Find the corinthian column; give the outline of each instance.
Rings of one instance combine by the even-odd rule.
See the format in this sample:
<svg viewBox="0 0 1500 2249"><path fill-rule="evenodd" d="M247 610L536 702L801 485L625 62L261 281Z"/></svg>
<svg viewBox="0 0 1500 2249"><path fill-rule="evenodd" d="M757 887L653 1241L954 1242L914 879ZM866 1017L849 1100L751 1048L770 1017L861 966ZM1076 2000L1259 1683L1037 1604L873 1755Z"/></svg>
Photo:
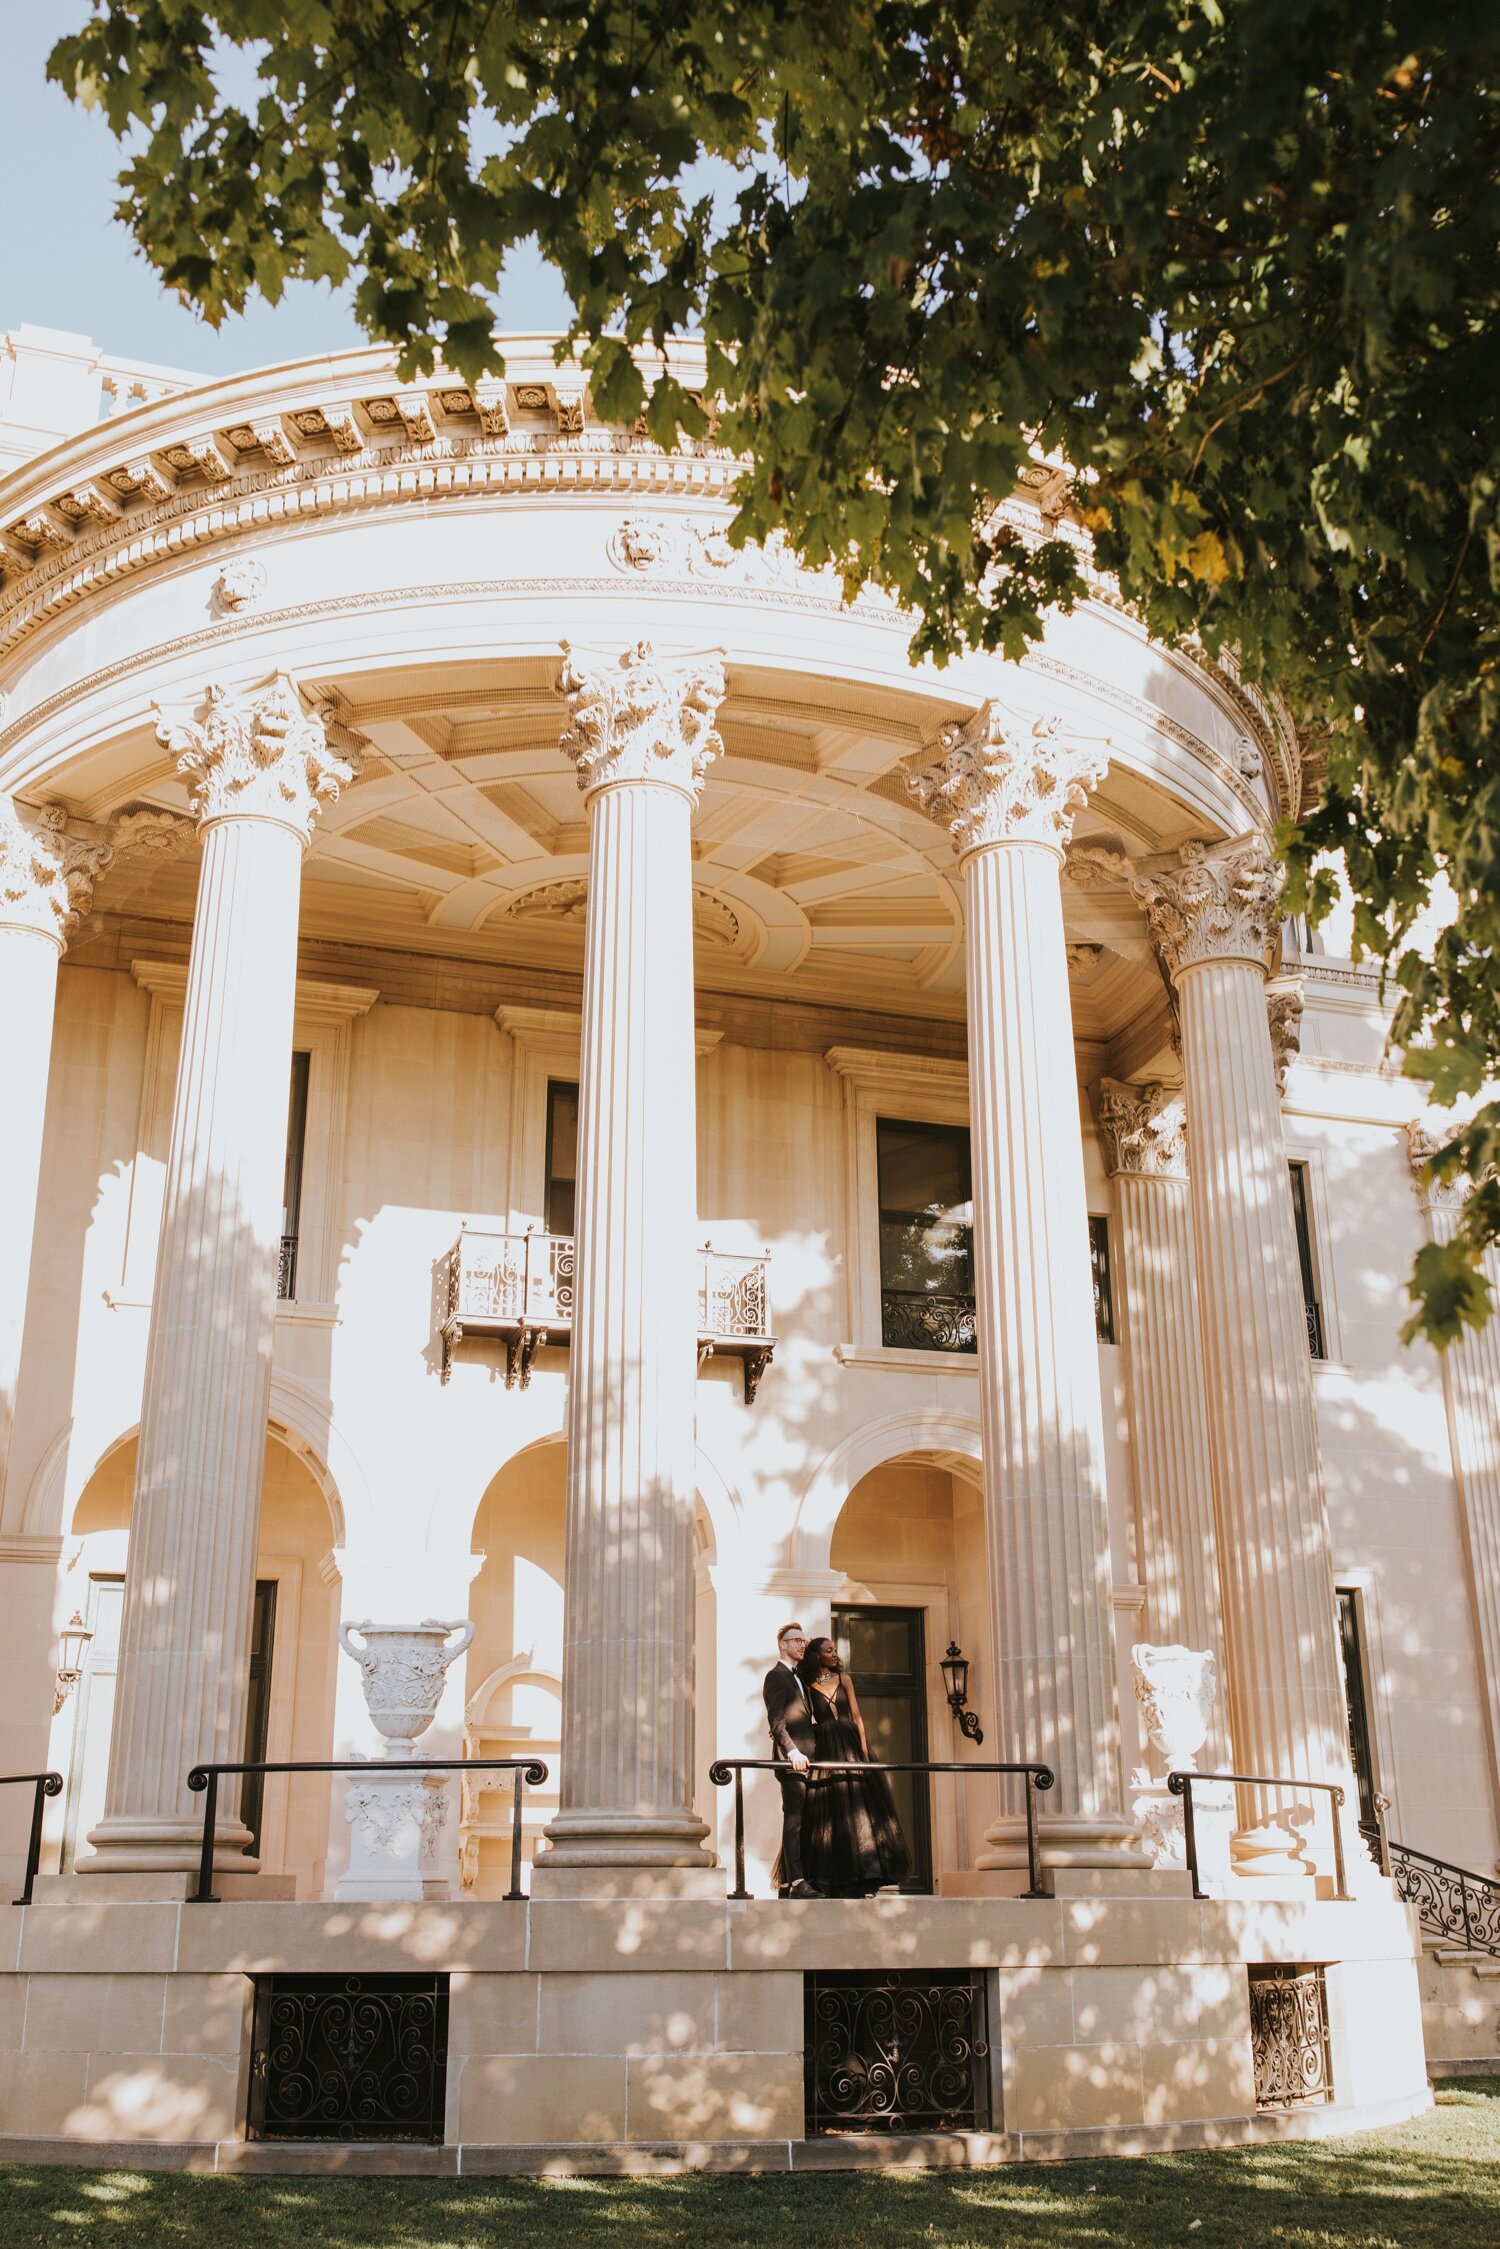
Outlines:
<svg viewBox="0 0 1500 2249"><path fill-rule="evenodd" d="M1229 1714L1237 1755L1246 1771L1349 1783L1347 1723L1336 1640L1336 1606L1308 1342L1265 990L1268 949L1278 920L1282 875L1264 838L1253 834L1218 848L1185 844L1174 868L1135 874L1131 883L1178 996L1188 1121L1191 1202L1229 1677Z"/></svg>
<svg viewBox="0 0 1500 2249"><path fill-rule="evenodd" d="M997 1755L1049 1762L1058 1786L1043 1801L1049 1859L1062 1864L1116 1863L1132 1829L1119 1810L1118 1732L1101 1410L1082 1145L1059 872L1075 814L1107 765L1101 749L1072 743L1050 720L1029 724L988 701L970 722L942 728L939 757L909 784L926 811L951 833L966 881L966 962L978 1332L987 1541L997 1673ZM1023 1828L1012 1790L1005 1811L987 1835L982 1867L1023 1863Z"/></svg>
<svg viewBox="0 0 1500 2249"><path fill-rule="evenodd" d="M1497 1313L1481 1330L1468 1329L1440 1355L1451 1447L1469 1569L1471 1602L1482 1672L1493 1786L1500 1806L1500 1317ZM1435 1180L1429 1163L1446 1139L1420 1118L1408 1126L1408 1145L1418 1195L1431 1237L1439 1243L1451 1239L1472 1183L1469 1179ZM1500 1262L1489 1252L1485 1266L1500 1305ZM1449 1138L1458 1121L1449 1119Z"/></svg>
<svg viewBox="0 0 1500 2249"><path fill-rule="evenodd" d="M250 1630L268 1410L295 985L301 863L320 804L352 776L284 674L246 692L210 687L200 720L162 723L157 732L187 779L203 842L148 1344L106 1800L89 1872L187 1868L196 1865L200 1804L184 1787L191 1765L243 1756ZM223 1864L245 1866L235 1790L219 1828Z"/></svg>
<svg viewBox="0 0 1500 2249"><path fill-rule="evenodd" d="M1222 1670L1223 1631L1187 1169L1184 1103L1158 1084L1128 1085L1103 1079L1095 1091L1095 1108L1108 1168L1114 1181L1119 1237L1118 1265L1149 1641L1211 1652ZM1231 1762L1223 1699L1217 1701L1202 1761L1207 1768Z"/></svg>
<svg viewBox="0 0 1500 2249"><path fill-rule="evenodd" d="M107 847L69 834L64 809L55 805L33 812L0 795L0 1054L4 1055L6 1083L0 1106L0 1521L3 1509L29 1282L59 963L68 931L91 902L93 881L112 856Z"/></svg>
<svg viewBox="0 0 1500 2249"><path fill-rule="evenodd" d="M561 1794L543 1866L674 1867L712 1864L693 1799L693 1710L696 1292L692 1261L696 1215L695 1074L690 829L705 767L721 748L713 723L725 684L717 661L665 663L644 643L594 672L568 658L559 683L572 713L560 747L575 763L589 818L589 864L578 1133L575 1299L569 1389Z"/></svg>

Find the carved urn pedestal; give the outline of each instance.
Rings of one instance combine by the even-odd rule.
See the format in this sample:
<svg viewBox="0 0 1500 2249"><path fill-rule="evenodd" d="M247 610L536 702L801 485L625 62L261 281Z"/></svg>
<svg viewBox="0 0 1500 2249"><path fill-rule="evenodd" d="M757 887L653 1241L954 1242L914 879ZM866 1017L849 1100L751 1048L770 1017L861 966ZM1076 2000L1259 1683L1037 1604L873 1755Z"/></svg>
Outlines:
<svg viewBox="0 0 1500 2249"><path fill-rule="evenodd" d="M1130 1651L1136 1696L1142 1710L1149 1742L1162 1757L1166 1772L1157 1782L1144 1767L1133 1772L1131 1806L1146 1853L1157 1870L1174 1871L1187 1868L1184 1801L1167 1787L1166 1774L1174 1771L1197 1772L1197 1754L1207 1737L1218 1686L1214 1655L1177 1645L1159 1647L1139 1642ZM1231 1876L1230 1845L1236 1814L1233 1784L1205 1780L1195 1783L1192 1790L1196 1853L1201 1888L1221 1896Z"/></svg>
<svg viewBox="0 0 1500 2249"><path fill-rule="evenodd" d="M333 1893L337 1902L448 1900L451 1893L447 1876L438 1870L438 1849L448 1810L446 1777L421 1770L412 1746L434 1718L447 1668L468 1647L475 1630L473 1622L426 1619L416 1626L377 1626L370 1621L340 1625L340 1642L346 1653L361 1666L365 1698L374 1727L385 1739L385 1758L346 1782L344 1814L350 1830L350 1860ZM350 1632L360 1635L363 1647L351 1640Z"/></svg>

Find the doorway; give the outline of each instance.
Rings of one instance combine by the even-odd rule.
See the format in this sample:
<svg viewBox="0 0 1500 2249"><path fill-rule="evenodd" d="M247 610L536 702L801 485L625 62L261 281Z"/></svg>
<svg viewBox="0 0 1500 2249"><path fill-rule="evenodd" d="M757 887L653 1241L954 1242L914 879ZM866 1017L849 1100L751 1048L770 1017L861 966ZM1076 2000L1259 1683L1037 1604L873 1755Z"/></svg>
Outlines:
<svg viewBox="0 0 1500 2249"><path fill-rule="evenodd" d="M928 1756L924 1610L862 1604L834 1607L831 1628L842 1662L853 1677L872 1758L879 1762L924 1762ZM911 1858L911 1873L902 1888L915 1894L932 1892L930 1778L920 1773L895 1773L890 1780Z"/></svg>

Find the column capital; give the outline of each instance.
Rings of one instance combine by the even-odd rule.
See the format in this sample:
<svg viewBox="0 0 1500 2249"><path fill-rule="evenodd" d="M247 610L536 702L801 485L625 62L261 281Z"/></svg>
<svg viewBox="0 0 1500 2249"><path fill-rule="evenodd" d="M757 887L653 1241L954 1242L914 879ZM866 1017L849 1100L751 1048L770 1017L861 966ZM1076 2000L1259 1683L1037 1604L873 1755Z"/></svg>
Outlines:
<svg viewBox="0 0 1500 2249"><path fill-rule="evenodd" d="M1187 1175L1185 1103L1182 1096L1153 1081L1139 1086L1104 1078L1092 1088L1095 1112L1110 1174L1125 1173L1139 1176L1185 1180Z"/></svg>
<svg viewBox="0 0 1500 2249"><path fill-rule="evenodd" d="M323 716L308 712L292 678L279 671L253 687L233 689L215 681L206 687L201 718L173 719L157 707L159 741L175 756L177 772L188 780L192 813L201 828L226 818L258 819L290 828L307 847L322 801L332 801L357 770L353 760L330 747Z"/></svg>
<svg viewBox="0 0 1500 2249"><path fill-rule="evenodd" d="M1410 1120L1405 1128L1408 1154L1420 1207L1426 1212L1462 1209L1472 1191L1474 1181L1466 1172L1445 1178L1432 1178L1429 1168L1432 1159L1444 1149L1460 1127L1459 1120L1451 1120L1450 1130L1436 1131L1431 1120L1424 1116Z"/></svg>
<svg viewBox="0 0 1500 2249"><path fill-rule="evenodd" d="M569 719L558 746L575 763L579 787L586 797L613 783L650 782L674 788L697 803L706 769L724 747L714 724L725 690L724 666L716 654L673 661L657 657L651 642L641 641L595 669L587 669L566 642L561 644L565 661L557 685L569 706Z"/></svg>
<svg viewBox="0 0 1500 2249"><path fill-rule="evenodd" d="M61 951L71 927L91 905L94 881L114 857L110 845L70 832L64 807L54 804L35 809L19 806L8 796L0 795L0 926L25 929L52 940Z"/></svg>
<svg viewBox="0 0 1500 2249"><path fill-rule="evenodd" d="M1190 968L1210 961L1240 959L1264 969L1272 935L1280 916L1280 899L1285 877L1266 837L1252 833L1218 846L1194 840L1181 845L1176 868L1137 872L1131 876L1131 893L1145 909L1150 934L1168 972L1175 978Z"/></svg>
<svg viewBox="0 0 1500 2249"><path fill-rule="evenodd" d="M1107 744L1066 734L1057 713L1028 720L989 698L968 721L947 721L939 730L939 756L922 770L908 774L908 787L928 815L952 835L960 860L987 846L1013 842L1042 844L1061 856L1070 842L1074 818L1108 767Z"/></svg>

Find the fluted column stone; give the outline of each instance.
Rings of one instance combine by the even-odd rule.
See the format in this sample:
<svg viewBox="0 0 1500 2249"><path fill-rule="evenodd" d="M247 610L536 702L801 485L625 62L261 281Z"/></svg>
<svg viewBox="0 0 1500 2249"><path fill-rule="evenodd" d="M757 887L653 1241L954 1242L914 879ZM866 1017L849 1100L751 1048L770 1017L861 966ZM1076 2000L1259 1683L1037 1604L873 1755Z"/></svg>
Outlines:
<svg viewBox="0 0 1500 2249"><path fill-rule="evenodd" d="M56 804L33 811L0 794L0 1053L5 1075L5 1097L0 1102L0 1518L1 1522L14 1418L34 1234L59 964L69 930L91 903L93 882L113 856L107 846L70 831L64 809Z"/></svg>
<svg viewBox="0 0 1500 2249"><path fill-rule="evenodd" d="M1103 1476L1103 1429L1060 870L1075 814L1108 762L1100 746L1076 742L1051 720L1027 721L988 701L971 721L942 728L939 757L910 780L922 807L951 833L966 882L968 1031L978 1339L986 1522L997 1682L996 1755L1049 1762L1058 1785L1041 1803L1047 1854L1055 1864L1117 1863L1133 1832L1121 1811L1109 1535ZM1009 1868L1024 1861L1024 1828L1015 1791L1008 1788L978 1864Z"/></svg>
<svg viewBox="0 0 1500 2249"><path fill-rule="evenodd" d="M1186 1152L1185 1104L1159 1084L1135 1085L1103 1079L1095 1090L1096 1117L1116 1199L1118 1296L1129 1386L1131 1442L1136 1471L1142 1573L1146 1589L1146 1639L1157 1645L1175 1644L1213 1654L1221 1679L1224 1667L1223 1623ZM1205 1769L1231 1762L1225 1698L1220 1692L1201 1760Z"/></svg>
<svg viewBox="0 0 1500 2249"><path fill-rule="evenodd" d="M1266 997L1267 956L1278 919L1283 876L1265 839L1253 834L1219 847L1185 844L1173 866L1137 872L1131 882L1178 998L1187 1109L1191 1202L1228 1669L1230 1725L1242 1770L1350 1783L1347 1722L1336 1636L1336 1603L1310 1358Z"/></svg>
<svg viewBox="0 0 1500 2249"><path fill-rule="evenodd" d="M268 1414L295 985L301 866L320 804L352 776L287 677L278 675L244 694L211 687L200 720L161 722L159 736L188 780L203 843L147 1353L106 1802L84 1870L134 1872L196 1865L201 1806L184 1788L191 1765L243 1755L252 1607ZM242 1867L248 1833L237 1819L237 1789L224 1792L220 1861Z"/></svg>
<svg viewBox="0 0 1500 2249"><path fill-rule="evenodd" d="M644 643L594 670L568 656L560 684L571 712L560 746L575 763L590 822L578 1135L575 1302L569 1380L561 1799L539 1867L664 1868L712 1864L694 1803L693 1650L695 1607L696 1159L691 820L707 764L721 749L713 724L725 684L717 661L664 662Z"/></svg>
<svg viewBox="0 0 1500 2249"><path fill-rule="evenodd" d="M1500 1806L1500 1315L1499 1311L1479 1330L1469 1328L1440 1354L1451 1445L1469 1573L1471 1602L1481 1666L1492 1783ZM1431 1237L1439 1243L1451 1239L1473 1182L1466 1177L1435 1180L1428 1166L1446 1141L1425 1118L1408 1125L1408 1146L1418 1195ZM1496 1301L1500 1306L1500 1260L1490 1251L1484 1260Z"/></svg>

